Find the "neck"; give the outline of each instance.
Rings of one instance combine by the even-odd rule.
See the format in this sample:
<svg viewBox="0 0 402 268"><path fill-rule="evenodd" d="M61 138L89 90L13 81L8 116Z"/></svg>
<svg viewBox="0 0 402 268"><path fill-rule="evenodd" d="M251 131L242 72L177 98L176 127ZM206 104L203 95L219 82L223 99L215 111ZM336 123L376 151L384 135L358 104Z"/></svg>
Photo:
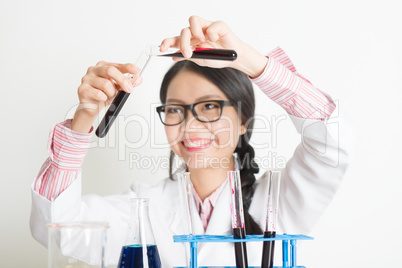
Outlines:
<svg viewBox="0 0 402 268"><path fill-rule="evenodd" d="M204 201L204 199L210 195L226 180L227 176L227 172L233 169L233 162L231 159L231 163L224 168L201 168L193 169L189 168L190 176L191 180L196 191L201 200Z"/></svg>

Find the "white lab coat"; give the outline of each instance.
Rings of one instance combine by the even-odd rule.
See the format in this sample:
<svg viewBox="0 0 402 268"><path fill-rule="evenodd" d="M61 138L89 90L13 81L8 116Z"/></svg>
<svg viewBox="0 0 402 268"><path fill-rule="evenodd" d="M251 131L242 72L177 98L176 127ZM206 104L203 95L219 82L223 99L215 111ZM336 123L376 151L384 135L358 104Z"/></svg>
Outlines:
<svg viewBox="0 0 402 268"><path fill-rule="evenodd" d="M32 189L32 205L30 225L32 234L43 245L47 246L47 232L46 223L53 222L88 221L109 221L107 259L109 264L117 263L129 223L130 197L150 197L150 219L163 267L184 266L186 261L184 244L173 242L173 235L183 234L182 219L180 213L177 181L166 179L156 186L150 186L138 183L133 185L127 192L113 196L103 197L94 194L81 196L81 176L51 203ZM306 234L310 232L333 197L346 171L355 138L353 126L338 112L338 106L329 120L325 121L299 118L289 115L297 130L302 136L301 143L283 171L280 192L278 223L279 229L277 233ZM198 265L212 266L235 265L233 244L229 243L200 243L198 249ZM220 195L212 214L205 234L222 235L231 234L230 193L227 185ZM255 183L255 193L249 211L263 229L265 222L265 203L267 199L267 173L264 173ZM261 265L261 242L247 243L249 265ZM194 211L194 228L196 234L205 233L197 212ZM275 252L280 254L280 244ZM276 257L276 262L281 260Z"/></svg>

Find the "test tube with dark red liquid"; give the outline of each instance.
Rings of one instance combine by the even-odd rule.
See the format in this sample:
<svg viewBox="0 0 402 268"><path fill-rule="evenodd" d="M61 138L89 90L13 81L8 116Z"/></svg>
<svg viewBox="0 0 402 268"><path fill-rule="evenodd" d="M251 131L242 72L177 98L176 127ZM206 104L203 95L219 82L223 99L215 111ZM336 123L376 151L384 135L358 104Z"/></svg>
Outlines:
<svg viewBox="0 0 402 268"><path fill-rule="evenodd" d="M235 169L235 171L228 171L228 175L230 184L231 196L231 209L232 219L233 237L236 239L242 239L246 238L244 220L242 196L240 173L238 169ZM236 263L236 268L247 268L248 266L247 256L246 243L244 242L237 242L239 243L234 243ZM235 159L235 166L236 164L236 156Z"/></svg>
<svg viewBox="0 0 402 268"><path fill-rule="evenodd" d="M266 225L264 233L264 238L271 238L276 236L277 221L278 205L279 198L280 180L281 171L270 171L269 175L268 188L268 199L266 205ZM274 254L275 241L264 241L263 245L262 260L261 268L273 268Z"/></svg>

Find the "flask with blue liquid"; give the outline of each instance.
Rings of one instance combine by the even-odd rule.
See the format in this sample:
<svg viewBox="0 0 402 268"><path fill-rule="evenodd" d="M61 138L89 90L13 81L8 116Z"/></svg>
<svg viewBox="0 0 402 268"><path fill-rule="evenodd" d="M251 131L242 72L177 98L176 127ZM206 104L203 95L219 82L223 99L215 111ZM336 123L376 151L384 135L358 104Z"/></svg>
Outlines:
<svg viewBox="0 0 402 268"><path fill-rule="evenodd" d="M152 229L149 218L149 199L143 198L133 198L131 201L131 219L125 244L122 248L121 254L118 266L118 268L161 268L161 263L157 246L154 238Z"/></svg>

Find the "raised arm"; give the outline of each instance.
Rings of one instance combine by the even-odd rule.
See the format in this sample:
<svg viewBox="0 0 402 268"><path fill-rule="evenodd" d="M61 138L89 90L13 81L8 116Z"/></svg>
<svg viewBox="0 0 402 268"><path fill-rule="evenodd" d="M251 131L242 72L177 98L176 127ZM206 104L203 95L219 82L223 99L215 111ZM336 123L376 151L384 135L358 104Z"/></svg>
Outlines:
<svg viewBox="0 0 402 268"><path fill-rule="evenodd" d="M355 142L355 128L341 110L338 102L334 102L331 97L313 86L311 82L300 75L289 58L281 48L277 48L267 55L269 62L260 76L252 80L269 98L285 109L292 121L297 131L301 136L301 142L296 148L293 156L288 162L282 174L280 199L279 204L279 227L282 232L306 234L310 232L335 195L348 166ZM258 215L258 204L253 204L254 215ZM260 196L266 196L265 192L260 192ZM263 191L263 187L256 191ZM264 202L264 198L257 202Z"/></svg>
<svg viewBox="0 0 402 268"><path fill-rule="evenodd" d="M131 92L133 87L141 83L141 78L137 76L139 69L132 64L123 64L100 62L95 66L88 68L88 72L82 79L82 83L78 89L78 95L80 102L73 119L67 120L54 126L50 133L48 144L49 158L46 160L32 186L32 204L30 226L33 237L41 243L47 246L47 231L46 224L54 222L89 221L106 221L117 227L110 229L112 240L118 244L123 239L121 229L127 226L120 226L128 221L124 217L129 214L128 198L132 197L133 192L129 192L125 195L121 195L104 198L95 195L81 196L81 166L87 151L93 132L92 125L100 110L111 103L119 90ZM112 252L113 258L118 257L119 252ZM130 72L131 76L127 77L123 74Z"/></svg>
<svg viewBox="0 0 402 268"><path fill-rule="evenodd" d="M93 131L92 125L100 110L111 104L116 95L119 90L125 91L131 93L134 86L139 85L142 80L137 74L140 72L139 68L132 64L123 64L100 61L96 66L89 67L87 73L83 76L81 84L78 89L78 96L80 103L72 120L66 120L65 122L55 125L50 134L48 144L49 157L42 166L33 186L33 190L37 192L49 200L54 200L76 179L87 150ZM123 73L128 73L132 75L127 77Z"/></svg>
<svg viewBox="0 0 402 268"><path fill-rule="evenodd" d="M350 154L354 146L354 128L342 114L339 105L332 100L329 96L315 87L306 79L299 74L286 54L279 48L264 56L238 38L224 22L220 21L211 22L193 15L189 20L189 27L182 29L179 36L167 38L162 41L160 51L164 52L170 47L179 48L187 60L191 60L200 65L217 68L228 67L237 69L248 75L261 89L268 97L286 110L301 137L301 143L296 149L293 157L288 162L284 172L281 188L279 221L282 229L288 232L309 232L333 197L343 177L349 162ZM231 62L191 59L192 49L200 47L205 48L213 48L234 49L238 55L236 61ZM249 211L255 216L261 216L261 206L265 200L258 203L254 201Z"/></svg>

